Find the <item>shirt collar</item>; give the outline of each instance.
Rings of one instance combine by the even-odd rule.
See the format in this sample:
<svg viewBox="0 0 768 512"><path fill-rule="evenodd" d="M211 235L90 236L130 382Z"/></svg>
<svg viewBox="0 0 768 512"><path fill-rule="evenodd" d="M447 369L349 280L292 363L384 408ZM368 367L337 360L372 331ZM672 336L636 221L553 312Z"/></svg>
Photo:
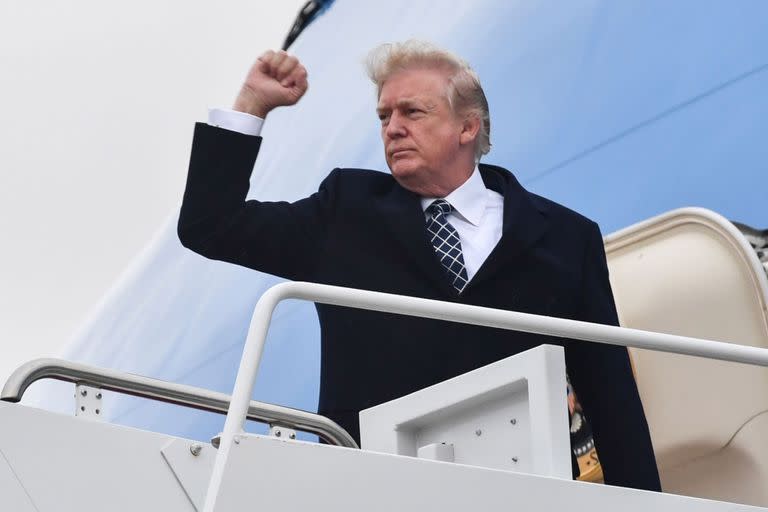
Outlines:
<svg viewBox="0 0 768 512"><path fill-rule="evenodd" d="M486 207L487 197L487 191L481 175L476 165L474 170L470 177L460 186L445 197L444 199L451 204L456 213L475 226L479 225ZM422 210L426 210L429 205L438 198L427 198L421 197Z"/></svg>

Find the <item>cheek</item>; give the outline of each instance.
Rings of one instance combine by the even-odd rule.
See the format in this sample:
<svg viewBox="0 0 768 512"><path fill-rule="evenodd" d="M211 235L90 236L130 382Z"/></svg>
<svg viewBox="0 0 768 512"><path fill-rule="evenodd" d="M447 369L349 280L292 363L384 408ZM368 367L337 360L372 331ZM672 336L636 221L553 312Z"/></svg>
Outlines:
<svg viewBox="0 0 768 512"><path fill-rule="evenodd" d="M428 146L431 154L438 158L445 159L449 159L453 158L458 149L460 140L458 134L452 131L442 128L433 132L430 143Z"/></svg>

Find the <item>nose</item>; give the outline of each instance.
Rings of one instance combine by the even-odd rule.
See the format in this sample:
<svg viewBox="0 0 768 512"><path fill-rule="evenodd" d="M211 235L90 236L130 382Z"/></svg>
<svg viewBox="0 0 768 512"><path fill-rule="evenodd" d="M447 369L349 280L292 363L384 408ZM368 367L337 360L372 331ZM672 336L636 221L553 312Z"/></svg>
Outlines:
<svg viewBox="0 0 768 512"><path fill-rule="evenodd" d="M406 133L405 125L403 121L402 116L395 110L390 116L385 128L385 137L391 139L392 139L404 136Z"/></svg>

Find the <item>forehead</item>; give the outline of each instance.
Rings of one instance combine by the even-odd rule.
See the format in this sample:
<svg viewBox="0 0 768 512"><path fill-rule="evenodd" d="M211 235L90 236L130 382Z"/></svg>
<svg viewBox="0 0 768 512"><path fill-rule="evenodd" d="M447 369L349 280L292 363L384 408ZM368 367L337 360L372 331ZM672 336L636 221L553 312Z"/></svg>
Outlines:
<svg viewBox="0 0 768 512"><path fill-rule="evenodd" d="M379 108L387 106L392 106L404 100L419 100L424 101L435 100L439 98L446 99L448 84L448 75L444 70L429 68L417 68L398 71L389 77L383 84L380 92L378 104Z"/></svg>

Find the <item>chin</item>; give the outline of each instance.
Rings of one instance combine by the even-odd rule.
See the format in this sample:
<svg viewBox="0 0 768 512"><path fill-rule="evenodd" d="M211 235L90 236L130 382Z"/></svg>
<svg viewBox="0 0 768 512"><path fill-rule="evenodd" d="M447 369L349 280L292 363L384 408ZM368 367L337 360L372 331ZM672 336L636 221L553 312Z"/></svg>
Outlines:
<svg viewBox="0 0 768 512"><path fill-rule="evenodd" d="M419 174L419 169L417 165L413 162L399 160L394 162L389 165L390 169L392 175L399 180L402 179L408 179L413 176Z"/></svg>
<svg viewBox="0 0 768 512"><path fill-rule="evenodd" d="M408 170L396 169L391 169L391 174L401 187L405 188L405 189L422 196L427 195L422 182L418 173Z"/></svg>

